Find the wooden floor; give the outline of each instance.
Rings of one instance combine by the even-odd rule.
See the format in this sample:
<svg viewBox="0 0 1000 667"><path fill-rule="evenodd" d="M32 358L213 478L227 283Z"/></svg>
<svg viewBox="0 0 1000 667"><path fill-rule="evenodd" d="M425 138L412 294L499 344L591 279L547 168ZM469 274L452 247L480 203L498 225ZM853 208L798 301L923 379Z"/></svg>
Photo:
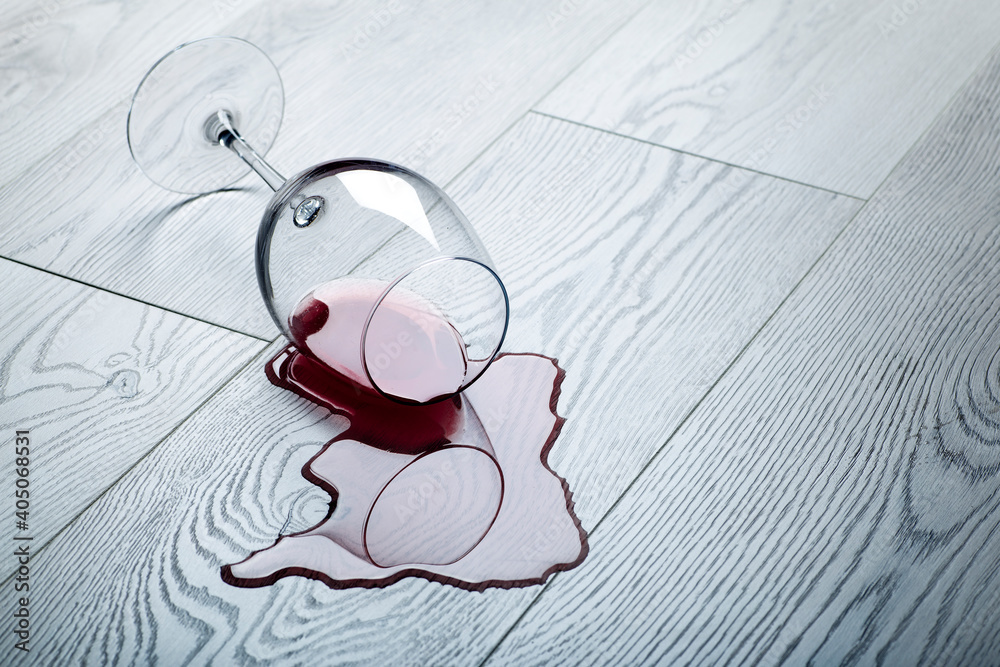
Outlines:
<svg viewBox="0 0 1000 667"><path fill-rule="evenodd" d="M0 664L902 664L1000 664L1000 214L1000 6L985 0L809 3L772 0L475 3L402 0L351 2L18 0L0 9L0 307L0 471L0 538L11 555L15 547L15 430L31 431L31 652L14 649L16 557L0 558ZM412 166L445 187L476 227L511 292L511 322L505 350L555 356L567 371L557 410L568 419L549 462L568 482L591 546L584 564L539 586L474 593L413 578L376 590L338 590L295 576L258 590L224 584L219 568L323 518L329 498L299 472L343 422L267 382L262 364L284 344L260 301L253 270L254 234L269 191L248 177L238 188L191 199L157 189L130 162L124 124L132 91L148 67L174 45L210 34L233 34L254 42L273 57L285 80L286 116L270 160L285 173L336 156L370 155Z"/></svg>

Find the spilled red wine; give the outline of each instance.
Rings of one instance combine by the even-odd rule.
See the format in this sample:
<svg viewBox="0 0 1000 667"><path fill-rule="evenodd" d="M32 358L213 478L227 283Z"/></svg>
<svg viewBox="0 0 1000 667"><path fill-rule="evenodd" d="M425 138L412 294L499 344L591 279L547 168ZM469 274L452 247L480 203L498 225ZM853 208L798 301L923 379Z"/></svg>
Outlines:
<svg viewBox="0 0 1000 667"><path fill-rule="evenodd" d="M453 406L437 428L419 427L426 437L409 439L408 453L373 447L355 438L370 430L397 436L406 433L406 425L351 427L327 445L303 467L303 477L324 489L333 499L328 517L308 531L278 538L275 544L221 570L224 581L239 587L260 587L292 575L320 580L332 588L383 587L411 575L472 590L526 586L544 582L554 572L572 569L583 561L589 550L586 536L575 514L568 484L548 467L547 457L564 423L555 413L563 372L552 359L532 354L509 354L500 356L475 384L462 393L460 404L445 402L430 406L400 406L380 397L386 410L406 408L443 410L444 405ZM308 358L289 347L272 360L268 373L273 382L369 425L382 415L377 404L359 408L351 403L359 396L342 382L329 392L331 377L292 375L299 361ZM387 471L398 468L396 489L385 490L391 502L381 504ZM427 444L424 453L414 455L417 441L431 442L436 433L445 433L446 445ZM503 477L499 508L493 509L498 493L491 458ZM382 533L368 535L370 546L365 545L365 523ZM477 444L456 447L452 440L468 440ZM454 451L464 456L434 457ZM429 422L434 418L430 412L422 417ZM393 464L387 457L401 457Z"/></svg>
<svg viewBox="0 0 1000 667"><path fill-rule="evenodd" d="M489 439L474 409L462 394L428 406L400 404L368 391L290 346L272 360L266 370L272 382L348 418L351 425L302 471L306 478L325 489L335 500L335 508L323 523L306 533L324 536L360 558L382 567L408 563L446 564L461 558L481 540L496 518L503 496L503 475Z"/></svg>
<svg viewBox="0 0 1000 667"><path fill-rule="evenodd" d="M390 396L417 403L424 403L459 392L465 379L468 365L464 341L459 333L432 303L399 286L394 287L379 301L388 284L380 281L355 279L339 279L316 287L298 303L289 318L289 333L296 346L352 381L369 390L378 389Z"/></svg>
<svg viewBox="0 0 1000 667"><path fill-rule="evenodd" d="M548 467L547 456L564 422L554 411L563 375L554 360L536 355L502 355L464 392L431 404L403 404L376 393L361 364L361 333L373 305L385 288L376 282L342 281L318 287L302 300L289 320L296 346L285 348L265 367L271 382L347 418L350 425L304 466L302 475L331 495L330 511L323 521L302 533L279 537L274 545L222 570L224 581L240 587L264 586L291 574L317 579L334 588L385 586L410 575L471 589L522 586L543 582L552 572L574 568L588 554L586 536L574 513L569 486ZM434 397L454 392L449 387L465 373L466 357L461 338L452 326L414 295L402 294L382 301L386 318L371 317L368 340L391 361L380 365L381 376L412 395ZM428 390L418 391L422 374L431 376Z"/></svg>
<svg viewBox="0 0 1000 667"><path fill-rule="evenodd" d="M332 371L321 363L290 346L271 361L265 368L268 378L277 386L288 389L309 400L349 419L350 425L340 439L353 439L383 450L405 454L418 454L448 443L464 426L463 400L457 396L433 404L421 405L404 404L392 401L374 392L368 387Z"/></svg>

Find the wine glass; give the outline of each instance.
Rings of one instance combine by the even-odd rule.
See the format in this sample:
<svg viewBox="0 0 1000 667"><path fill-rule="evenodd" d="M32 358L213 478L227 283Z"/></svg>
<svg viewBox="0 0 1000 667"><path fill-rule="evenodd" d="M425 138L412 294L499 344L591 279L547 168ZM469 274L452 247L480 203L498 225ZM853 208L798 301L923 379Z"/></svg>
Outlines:
<svg viewBox="0 0 1000 667"><path fill-rule="evenodd" d="M259 289L274 323L297 348L364 389L402 403L427 404L456 395L477 379L498 354L510 319L507 292L486 251L464 215L439 187L403 166L368 158L340 158L310 167L287 180L263 159L276 137L283 113L284 97L280 76L273 62L258 48L239 38L217 37L190 42L171 51L153 66L136 89L128 119L128 141L134 161L151 180L170 191L197 194L219 190L254 170L274 192L258 230L255 260Z"/></svg>

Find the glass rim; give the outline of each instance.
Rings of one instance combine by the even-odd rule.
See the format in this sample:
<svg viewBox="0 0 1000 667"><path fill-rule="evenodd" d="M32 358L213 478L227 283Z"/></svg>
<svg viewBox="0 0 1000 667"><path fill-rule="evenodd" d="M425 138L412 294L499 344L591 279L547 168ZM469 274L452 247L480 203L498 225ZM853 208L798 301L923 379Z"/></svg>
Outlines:
<svg viewBox="0 0 1000 667"><path fill-rule="evenodd" d="M396 277L383 291L373 306L367 317L362 331L360 352L362 367L371 386L383 397L398 403L413 405L429 405L446 400L465 390L481 377L497 357L504 341L509 325L509 296L502 280L495 270L486 263L474 258L459 256L440 256L422 262ZM504 301L504 321L503 328L493 350L485 359L481 369L470 379L464 379L457 390L426 401L418 401L388 393L382 389L372 376L369 369L366 348L368 330L375 313L389 293L402 281L417 271L427 266L445 261L465 261L475 264L484 269L490 274L499 286Z"/></svg>
<svg viewBox="0 0 1000 667"><path fill-rule="evenodd" d="M450 449L467 449L479 452L487 456L494 465L499 475L500 487L499 499L490 523L472 546L462 554L448 563L411 563L419 565L442 566L452 564L462 559L478 546L489 533L500 514L506 490L506 482L504 472L495 454L476 446L464 443L449 443L420 454L397 471L392 476L382 487L368 508L363 525L361 545L369 562L379 568L388 569L399 565L382 565L373 558L368 547L368 528L371 516L382 496L398 477L415 464L425 458Z"/></svg>
<svg viewBox="0 0 1000 667"><path fill-rule="evenodd" d="M284 117L285 97L284 85L277 66L267 53L251 42L239 37L227 35L210 35L185 42L171 49L157 60L145 73L132 94L126 119L126 138L131 158L146 178L165 190L182 194L199 195L225 188L244 177L250 170L249 166L227 184L208 190L183 190L164 185L158 179L154 178L138 158L134 144L132 117L137 104L140 100L145 85L161 65L180 51L194 45L207 42L217 43L222 42L234 42L250 48L262 56L273 67L280 94L279 128ZM257 146L261 155L266 155L276 140L278 132L277 129L268 145Z"/></svg>
<svg viewBox="0 0 1000 667"><path fill-rule="evenodd" d="M389 161L367 157L345 157L326 161L309 167L288 178L280 189L273 194L267 204L258 229L255 247L255 269L259 290L271 319L286 338L291 338L287 323L274 305L274 292L270 269L270 257L272 234L278 221L278 215L297 192L310 181L357 169L368 169L389 173L396 171L402 172L423 182L434 190L435 195L447 203L452 211L461 211L452 199L437 185L413 170ZM467 223L467 231L475 244L488 262L493 262L471 225ZM488 268L500 283L507 301L506 289L494 270L485 261L468 258ZM453 256L442 255L426 261L435 261L439 259L454 259ZM414 267L404 272L403 277L418 267ZM509 319L509 304L506 318Z"/></svg>

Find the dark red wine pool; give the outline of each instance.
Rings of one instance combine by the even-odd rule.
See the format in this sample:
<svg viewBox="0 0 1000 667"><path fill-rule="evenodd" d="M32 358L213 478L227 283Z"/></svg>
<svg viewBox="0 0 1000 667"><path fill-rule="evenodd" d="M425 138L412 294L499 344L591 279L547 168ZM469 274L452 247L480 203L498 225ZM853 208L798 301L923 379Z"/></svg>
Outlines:
<svg viewBox="0 0 1000 667"><path fill-rule="evenodd" d="M587 537L576 516L568 484L548 467L547 456L565 421L555 413L564 373L553 359L533 354L500 355L477 382L458 395L430 405L405 405L386 399L357 378L347 377L290 346L269 362L266 371L271 382L347 418L351 424L303 467L303 476L331 495L331 510L323 521L304 532L276 538L275 544L221 570L224 581L240 587L263 587L289 575L316 579L334 588L386 586L405 577L420 577L472 590L539 584L553 573L580 565L588 553ZM320 312L300 323L303 330L317 330L326 323Z"/></svg>

